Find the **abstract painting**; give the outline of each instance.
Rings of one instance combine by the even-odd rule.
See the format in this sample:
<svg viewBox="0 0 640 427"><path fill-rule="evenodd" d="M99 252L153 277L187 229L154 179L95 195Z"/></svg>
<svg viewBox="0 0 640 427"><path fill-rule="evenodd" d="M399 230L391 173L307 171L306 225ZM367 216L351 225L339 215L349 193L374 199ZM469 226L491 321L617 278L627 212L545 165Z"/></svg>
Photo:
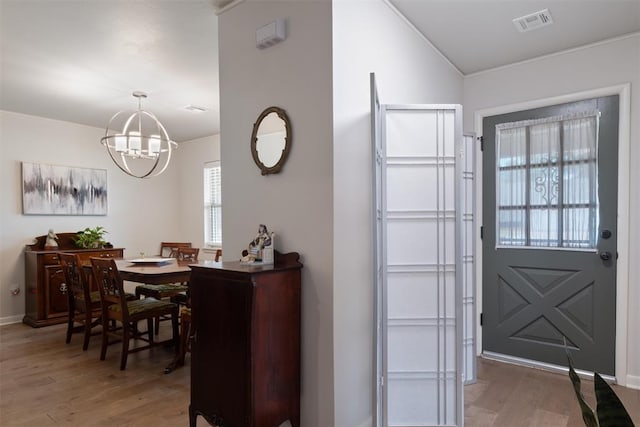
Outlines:
<svg viewBox="0 0 640 427"><path fill-rule="evenodd" d="M22 162L23 214L42 215L107 215L107 169L95 169Z"/></svg>

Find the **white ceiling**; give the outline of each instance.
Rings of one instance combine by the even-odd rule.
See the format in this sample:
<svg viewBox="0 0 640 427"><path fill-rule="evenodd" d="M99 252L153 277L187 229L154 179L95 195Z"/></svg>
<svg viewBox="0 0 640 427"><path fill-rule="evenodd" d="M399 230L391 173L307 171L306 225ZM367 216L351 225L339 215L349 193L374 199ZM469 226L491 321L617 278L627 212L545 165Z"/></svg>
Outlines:
<svg viewBox="0 0 640 427"><path fill-rule="evenodd" d="M393 5L465 75L488 69L601 41L640 31L640 0L422 0L389 0ZM549 9L554 24L521 34L511 20L544 9Z"/></svg>
<svg viewBox="0 0 640 427"><path fill-rule="evenodd" d="M219 108L216 5L227 4L229 0L106 0L94 1L62 0L0 0L0 109L100 127L104 127L116 111L135 108L137 102L130 94L136 90L146 91L149 96L143 103L144 108L156 114L176 141L185 141L219 132ZM465 75L479 71L640 31L640 0L388 0ZM519 33L510 20L548 7L555 24L529 33ZM207 108L205 113L188 112L183 108L189 104Z"/></svg>
<svg viewBox="0 0 640 427"><path fill-rule="evenodd" d="M0 0L0 32L1 54L0 109L57 119L104 128L113 114L120 110L137 108L137 101L131 93L139 89L149 94L142 106L158 117L174 140L182 141L217 133L219 128L218 52L217 17L211 0L130 1L124 0L56 0ZM183 109L190 104L207 108L206 113L194 113Z"/></svg>

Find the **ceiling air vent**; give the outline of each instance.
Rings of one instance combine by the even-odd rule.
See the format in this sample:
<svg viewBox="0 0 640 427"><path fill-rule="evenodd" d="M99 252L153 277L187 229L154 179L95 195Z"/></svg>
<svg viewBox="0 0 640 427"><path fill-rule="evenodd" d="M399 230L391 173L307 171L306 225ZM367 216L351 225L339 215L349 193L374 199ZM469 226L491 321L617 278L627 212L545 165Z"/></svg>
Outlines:
<svg viewBox="0 0 640 427"><path fill-rule="evenodd" d="M553 20L550 13L548 9L546 9L521 17L513 19L512 21L516 27L520 32L525 32L543 27L552 24Z"/></svg>

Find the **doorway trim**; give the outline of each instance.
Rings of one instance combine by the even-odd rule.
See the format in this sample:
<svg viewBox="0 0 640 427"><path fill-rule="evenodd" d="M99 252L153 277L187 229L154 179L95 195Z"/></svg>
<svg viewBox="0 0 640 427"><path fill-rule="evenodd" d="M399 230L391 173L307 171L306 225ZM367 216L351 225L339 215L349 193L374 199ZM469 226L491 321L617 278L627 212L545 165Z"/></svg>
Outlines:
<svg viewBox="0 0 640 427"><path fill-rule="evenodd" d="M628 323L628 298L630 274L629 270L630 228L630 134L631 84L622 84L541 99L478 110L474 112L474 130L477 135L482 135L483 118L490 116L588 99L612 95L619 95L619 127L618 168L618 254L616 286L616 315L615 376L618 384L626 386L628 382L627 371L628 347L627 343ZM482 272L483 268L482 243L479 238L476 242L475 251L477 259L475 275L476 281L476 306L478 310L476 318L476 354L482 355L482 330L480 326L480 315L479 311L482 306ZM482 154L477 143L476 168L476 194L482 194ZM477 228L483 224L482 212L483 206L482 197L477 197L476 208Z"/></svg>

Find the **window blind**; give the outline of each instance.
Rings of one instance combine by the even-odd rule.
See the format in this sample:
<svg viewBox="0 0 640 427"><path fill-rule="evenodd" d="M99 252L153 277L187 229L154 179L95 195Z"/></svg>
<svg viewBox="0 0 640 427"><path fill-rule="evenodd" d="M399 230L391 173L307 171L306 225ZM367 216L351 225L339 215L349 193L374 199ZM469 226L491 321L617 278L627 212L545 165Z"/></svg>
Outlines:
<svg viewBox="0 0 640 427"><path fill-rule="evenodd" d="M206 246L221 246L222 242L222 230L221 226L222 218L221 179L221 172L220 161L206 163L204 167L204 238Z"/></svg>

